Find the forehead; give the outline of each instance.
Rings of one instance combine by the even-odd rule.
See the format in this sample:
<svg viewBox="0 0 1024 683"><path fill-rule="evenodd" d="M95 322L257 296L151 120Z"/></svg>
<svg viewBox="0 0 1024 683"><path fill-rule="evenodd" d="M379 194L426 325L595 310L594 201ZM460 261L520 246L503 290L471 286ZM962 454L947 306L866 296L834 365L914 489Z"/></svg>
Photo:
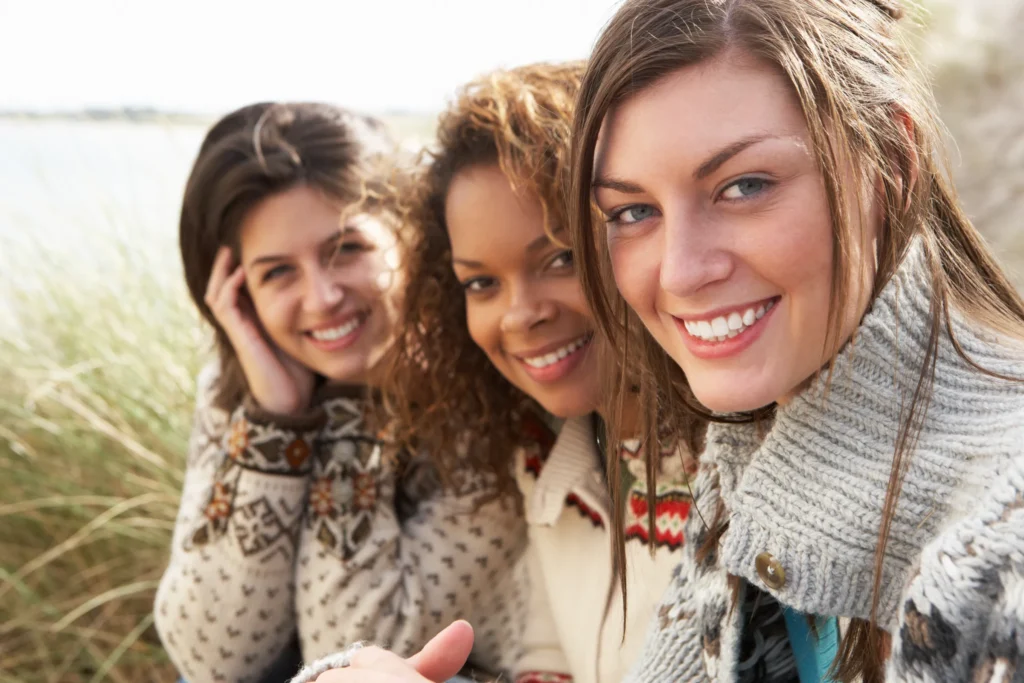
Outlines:
<svg viewBox="0 0 1024 683"><path fill-rule="evenodd" d="M293 254L317 248L326 240L342 231L344 224L346 232L355 232L375 243L388 243L394 239L392 232L381 220L368 214L347 215L337 203L331 201L316 189L305 186L300 186L267 197L250 210L241 224L239 237L243 254L271 253L281 255Z"/></svg>
<svg viewBox="0 0 1024 683"><path fill-rule="evenodd" d="M791 86L778 68L733 49L702 63L676 70L630 98L609 112L601 128L595 162L595 174L627 175L634 177L660 169L664 162L696 167L710 155L740 139L757 136L805 137L807 128Z"/></svg>
<svg viewBox="0 0 1024 683"><path fill-rule="evenodd" d="M528 246L545 235L544 214L540 200L533 195L515 192L508 180L496 165L470 167L457 173L453 179L445 203L445 218L454 257L483 262L501 260L510 262L524 255Z"/></svg>

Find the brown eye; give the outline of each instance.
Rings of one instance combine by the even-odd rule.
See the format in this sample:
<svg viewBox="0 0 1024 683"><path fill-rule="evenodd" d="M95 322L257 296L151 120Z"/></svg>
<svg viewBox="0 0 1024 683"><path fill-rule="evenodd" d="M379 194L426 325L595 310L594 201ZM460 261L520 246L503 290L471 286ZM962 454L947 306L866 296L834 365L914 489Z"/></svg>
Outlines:
<svg viewBox="0 0 1024 683"><path fill-rule="evenodd" d="M490 277L475 277L466 280L460 283L461 286L466 293L480 293L492 288L496 283L495 279Z"/></svg>
<svg viewBox="0 0 1024 683"><path fill-rule="evenodd" d="M261 278L261 283L265 283L289 273L292 267L285 265L280 265L266 271Z"/></svg>
<svg viewBox="0 0 1024 683"><path fill-rule="evenodd" d="M566 249L560 252L553 258L549 264L549 267L554 268L563 268L572 267L574 263L574 256L571 250Z"/></svg>

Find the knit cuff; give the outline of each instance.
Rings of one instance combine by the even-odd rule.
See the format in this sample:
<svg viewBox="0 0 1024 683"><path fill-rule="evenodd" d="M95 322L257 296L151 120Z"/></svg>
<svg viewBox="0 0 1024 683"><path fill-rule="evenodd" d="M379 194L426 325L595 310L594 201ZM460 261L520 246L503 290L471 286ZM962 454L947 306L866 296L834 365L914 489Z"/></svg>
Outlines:
<svg viewBox="0 0 1024 683"><path fill-rule="evenodd" d="M515 683L572 683L573 679L571 675L560 673L531 671L521 673L515 678Z"/></svg>
<svg viewBox="0 0 1024 683"><path fill-rule="evenodd" d="M288 416L276 415L260 409L251 399L247 399L233 414L223 444L229 462L244 468L270 474L294 476L304 476L310 472L314 440L325 424L326 414L321 407L298 416Z"/></svg>
<svg viewBox="0 0 1024 683"><path fill-rule="evenodd" d="M353 655L364 647L364 643L358 642L339 652L329 655L304 666L295 677L291 679L290 683L311 683L321 674L333 669L349 667Z"/></svg>
<svg viewBox="0 0 1024 683"><path fill-rule="evenodd" d="M283 430L298 431L307 431L316 430L322 427L326 420L326 415L321 405L315 401L308 409L296 414L288 414L278 413L264 409L259 404L251 395L246 395L241 408L245 418L251 423L263 427L276 427Z"/></svg>

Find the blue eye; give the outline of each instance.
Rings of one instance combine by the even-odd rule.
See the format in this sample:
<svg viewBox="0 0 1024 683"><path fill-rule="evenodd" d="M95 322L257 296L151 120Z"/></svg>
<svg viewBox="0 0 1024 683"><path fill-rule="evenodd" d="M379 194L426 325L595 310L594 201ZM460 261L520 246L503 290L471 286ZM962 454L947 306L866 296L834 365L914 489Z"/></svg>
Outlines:
<svg viewBox="0 0 1024 683"><path fill-rule="evenodd" d="M621 210L614 213L610 218L611 222L623 224L630 224L637 223L653 216L656 212L653 206L644 204L638 204L625 207Z"/></svg>
<svg viewBox="0 0 1024 683"><path fill-rule="evenodd" d="M745 199L760 193L769 185L769 181L763 178L753 177L746 177L735 181L729 185L725 187L721 193L721 197L728 200L740 200Z"/></svg>

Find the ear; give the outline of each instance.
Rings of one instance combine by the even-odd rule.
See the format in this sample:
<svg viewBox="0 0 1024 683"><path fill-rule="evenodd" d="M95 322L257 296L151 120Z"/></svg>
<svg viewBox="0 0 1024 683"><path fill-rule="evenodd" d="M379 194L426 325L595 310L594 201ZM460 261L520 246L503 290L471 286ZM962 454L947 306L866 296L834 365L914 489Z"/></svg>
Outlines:
<svg viewBox="0 0 1024 683"><path fill-rule="evenodd" d="M893 113L896 124L905 137L905 147L908 152L909 167L904 174L900 170L900 182L906 185L904 194L909 198L916 184L919 174L920 160L915 140L916 125L913 119L907 111L900 107L895 107Z"/></svg>

